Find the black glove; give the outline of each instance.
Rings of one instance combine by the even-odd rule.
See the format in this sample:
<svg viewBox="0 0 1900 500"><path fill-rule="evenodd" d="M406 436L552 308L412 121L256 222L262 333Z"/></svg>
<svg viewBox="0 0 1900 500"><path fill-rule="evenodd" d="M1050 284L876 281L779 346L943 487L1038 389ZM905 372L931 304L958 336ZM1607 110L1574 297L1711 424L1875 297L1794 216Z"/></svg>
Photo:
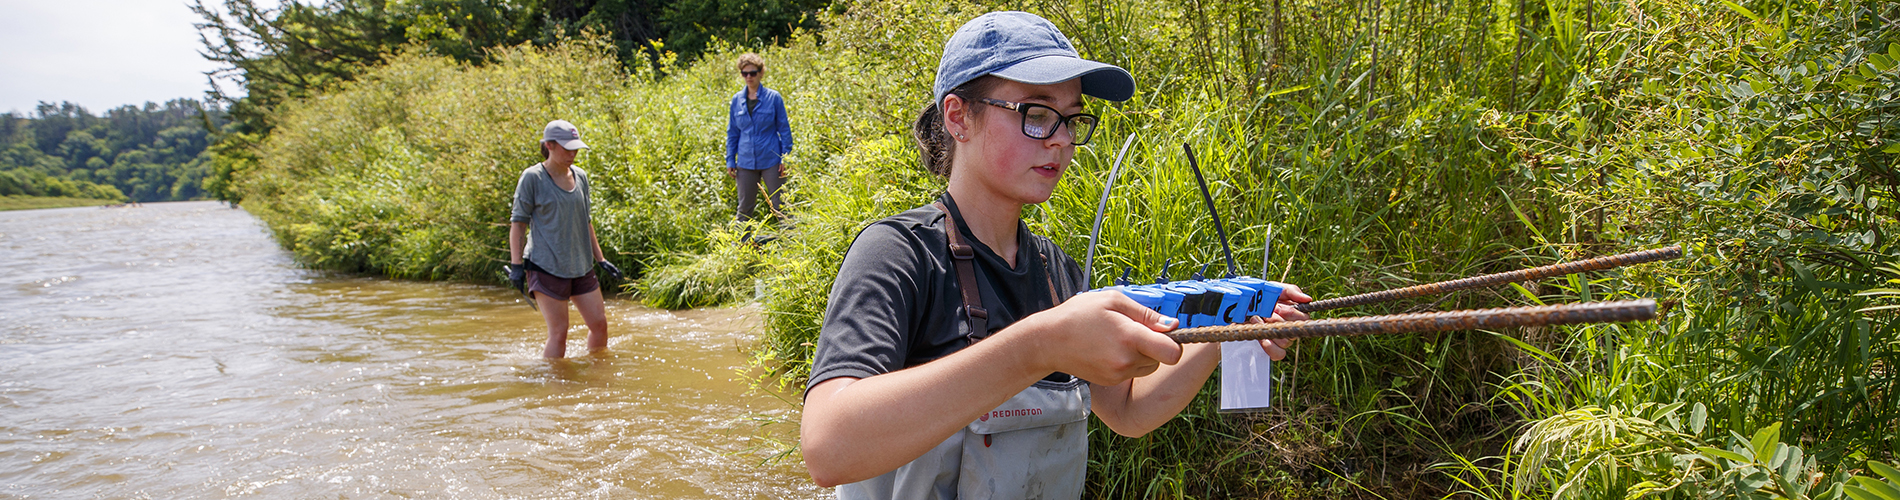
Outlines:
<svg viewBox="0 0 1900 500"><path fill-rule="evenodd" d="M505 266L508 278L512 284L518 291L524 289L525 273L525 266L518 264L507 264Z"/></svg>
<svg viewBox="0 0 1900 500"><path fill-rule="evenodd" d="M602 260L596 264L603 269L608 274L612 276L616 279L620 279L624 280L622 273L615 265L608 261Z"/></svg>

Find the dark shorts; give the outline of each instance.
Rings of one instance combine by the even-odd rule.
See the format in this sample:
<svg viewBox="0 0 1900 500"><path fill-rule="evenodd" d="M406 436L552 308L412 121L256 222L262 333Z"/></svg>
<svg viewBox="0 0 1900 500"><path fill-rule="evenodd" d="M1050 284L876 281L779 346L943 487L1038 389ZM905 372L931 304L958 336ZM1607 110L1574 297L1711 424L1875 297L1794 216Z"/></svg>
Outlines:
<svg viewBox="0 0 1900 500"><path fill-rule="evenodd" d="M529 270L525 279L527 291L543 294L555 299L565 301L575 295L581 295L600 289L599 282L595 271L591 270L583 276L576 278L563 278L535 270Z"/></svg>

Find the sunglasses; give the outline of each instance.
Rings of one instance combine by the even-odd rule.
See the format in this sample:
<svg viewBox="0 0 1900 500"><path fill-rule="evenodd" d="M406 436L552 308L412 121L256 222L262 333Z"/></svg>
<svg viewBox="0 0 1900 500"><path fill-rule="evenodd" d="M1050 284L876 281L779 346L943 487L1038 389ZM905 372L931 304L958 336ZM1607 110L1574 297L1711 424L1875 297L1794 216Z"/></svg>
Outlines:
<svg viewBox="0 0 1900 500"><path fill-rule="evenodd" d="M1033 103L1020 103L984 98L980 102L1019 112L1022 116L1021 129L1026 136L1039 140L1045 140L1052 137L1063 123L1069 124L1073 138L1071 145L1078 146L1087 144L1098 122L1098 117L1092 114L1082 113L1064 115L1052 107Z"/></svg>
<svg viewBox="0 0 1900 500"><path fill-rule="evenodd" d="M751 77L759 75L763 70L744 70L739 73L744 77Z"/></svg>

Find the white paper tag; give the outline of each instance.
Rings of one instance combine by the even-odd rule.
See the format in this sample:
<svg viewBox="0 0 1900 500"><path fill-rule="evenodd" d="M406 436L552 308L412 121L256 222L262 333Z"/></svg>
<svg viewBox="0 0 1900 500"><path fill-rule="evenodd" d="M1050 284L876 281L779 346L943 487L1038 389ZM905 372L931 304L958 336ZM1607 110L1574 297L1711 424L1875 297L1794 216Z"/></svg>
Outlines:
<svg viewBox="0 0 1900 500"><path fill-rule="evenodd" d="M1257 341L1222 342L1221 381L1221 399L1219 412L1245 412L1266 410L1270 406L1271 386L1271 359Z"/></svg>

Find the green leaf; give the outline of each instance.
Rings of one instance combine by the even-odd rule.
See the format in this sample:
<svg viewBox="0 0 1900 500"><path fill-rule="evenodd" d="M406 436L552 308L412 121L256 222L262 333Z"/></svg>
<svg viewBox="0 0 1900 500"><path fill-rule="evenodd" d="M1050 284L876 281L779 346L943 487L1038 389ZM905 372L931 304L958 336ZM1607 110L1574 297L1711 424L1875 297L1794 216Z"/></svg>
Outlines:
<svg viewBox="0 0 1900 500"><path fill-rule="evenodd" d="M1805 484L1805 477L1807 470L1807 465L1804 460L1804 454L1801 447L1787 446L1789 456L1782 466L1782 476L1792 483Z"/></svg>
<svg viewBox="0 0 1900 500"><path fill-rule="evenodd" d="M1787 456L1782 460L1779 473L1776 477L1777 485L1786 493L1793 496L1804 496L1809 486L1806 476L1807 469L1803 461L1802 450L1798 447L1784 445L1778 445L1778 455L1784 454L1779 450L1785 448Z"/></svg>
<svg viewBox="0 0 1900 500"><path fill-rule="evenodd" d="M1771 468L1779 469L1785 464L1790 457L1789 447L1781 443L1773 443L1772 453L1769 454L1770 459L1763 463Z"/></svg>
<svg viewBox="0 0 1900 500"><path fill-rule="evenodd" d="M1895 60L1879 53L1869 53L1868 58L1875 70L1882 72L1892 69L1895 65Z"/></svg>
<svg viewBox="0 0 1900 500"><path fill-rule="evenodd" d="M1299 86L1277 90L1267 93L1265 97L1272 97L1290 93L1308 89L1312 85L1301 85Z"/></svg>
<svg viewBox="0 0 1900 500"><path fill-rule="evenodd" d="M1773 453L1774 449L1771 445L1779 443L1779 432L1781 423L1777 422L1761 429L1756 433L1751 441L1752 449L1756 457L1760 457L1765 453Z"/></svg>
<svg viewBox="0 0 1900 500"><path fill-rule="evenodd" d="M1666 488L1663 484L1653 481L1646 480L1638 483L1629 489L1629 497L1634 498L1639 498L1645 494Z"/></svg>
<svg viewBox="0 0 1900 500"><path fill-rule="evenodd" d="M1856 486L1870 493L1877 495L1877 498L1888 500L1900 500L1900 489L1888 483L1865 477L1857 477L1854 479Z"/></svg>
<svg viewBox="0 0 1900 500"><path fill-rule="evenodd" d="M1690 417L1690 423L1692 432L1699 435L1703 432L1708 416L1707 408L1701 403L1697 402L1692 409Z"/></svg>
<svg viewBox="0 0 1900 500"><path fill-rule="evenodd" d="M1511 283L1510 286L1516 290L1527 299L1533 303L1539 305L1545 305L1544 301L1526 288L1517 283Z"/></svg>
<svg viewBox="0 0 1900 500"><path fill-rule="evenodd" d="M1881 149L1882 152L1893 154L1900 154L1900 141L1896 141L1886 145L1886 146Z"/></svg>
<svg viewBox="0 0 1900 500"><path fill-rule="evenodd" d="M1768 484L1771 480L1769 474L1760 470L1751 467L1749 473L1735 479L1735 485L1740 493L1747 493L1757 491Z"/></svg>
<svg viewBox="0 0 1900 500"><path fill-rule="evenodd" d="M1705 455L1721 458L1732 461L1745 463L1752 461L1747 457L1736 452L1710 447L1700 447L1696 450Z"/></svg>
<svg viewBox="0 0 1900 500"><path fill-rule="evenodd" d="M1748 9L1734 2L1727 0L1721 0L1722 4L1750 19L1751 21L1760 22L1761 20L1759 16Z"/></svg>
<svg viewBox="0 0 1900 500"><path fill-rule="evenodd" d="M1869 461L1867 465L1869 469L1883 477L1890 482L1900 483L1900 471L1884 463Z"/></svg>

